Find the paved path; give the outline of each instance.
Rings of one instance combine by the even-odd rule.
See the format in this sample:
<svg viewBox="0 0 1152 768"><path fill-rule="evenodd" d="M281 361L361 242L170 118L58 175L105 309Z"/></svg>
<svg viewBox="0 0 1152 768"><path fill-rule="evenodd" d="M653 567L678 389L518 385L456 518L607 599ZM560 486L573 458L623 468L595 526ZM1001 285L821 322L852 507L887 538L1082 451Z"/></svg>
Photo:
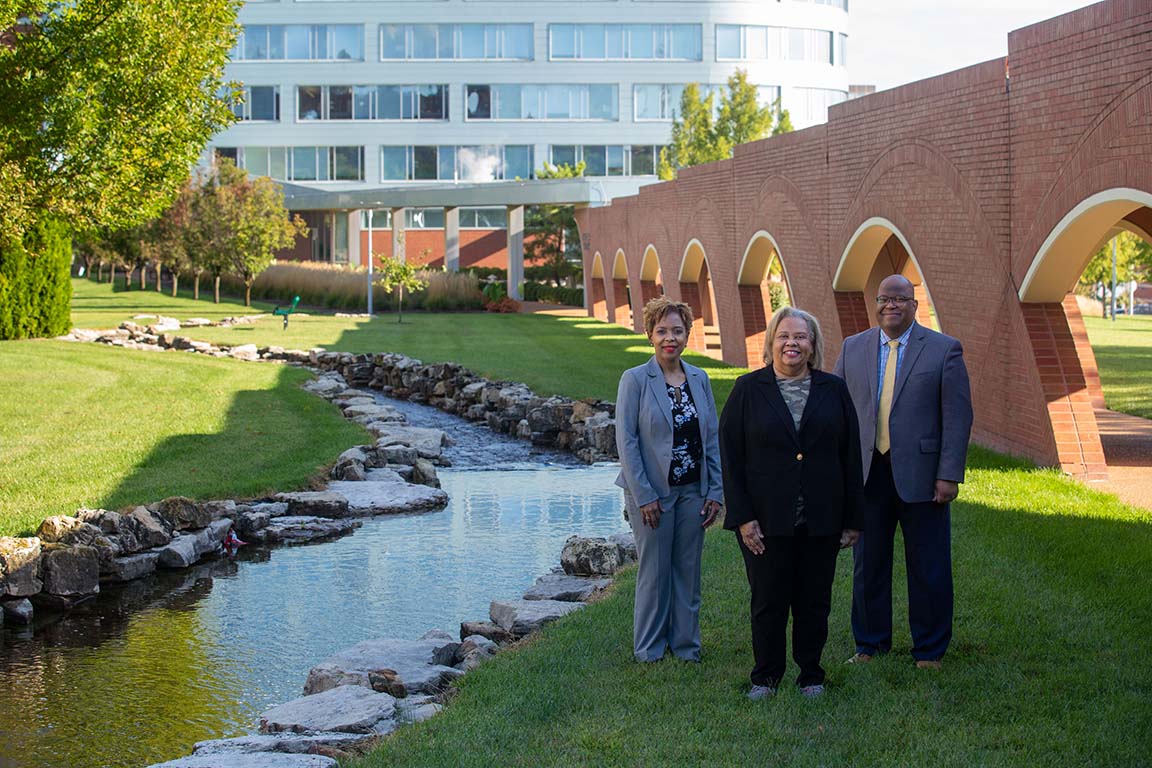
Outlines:
<svg viewBox="0 0 1152 768"><path fill-rule="evenodd" d="M1130 504L1152 510L1152 420L1106 410L1097 410L1096 415L1109 472L1108 489Z"/></svg>
<svg viewBox="0 0 1152 768"><path fill-rule="evenodd" d="M542 302L521 301L521 313L534 313L551 315L561 317L587 317L587 313L583 308L560 305Z"/></svg>

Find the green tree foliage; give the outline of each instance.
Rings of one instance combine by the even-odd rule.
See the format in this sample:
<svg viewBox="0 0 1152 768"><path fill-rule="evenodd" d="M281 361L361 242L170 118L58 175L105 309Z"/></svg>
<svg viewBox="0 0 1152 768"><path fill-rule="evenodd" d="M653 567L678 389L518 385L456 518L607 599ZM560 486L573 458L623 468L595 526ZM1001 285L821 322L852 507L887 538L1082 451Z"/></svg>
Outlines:
<svg viewBox="0 0 1152 768"><path fill-rule="evenodd" d="M236 34L236 0L72 0L0 0L0 97L0 236L16 237L46 210L82 229L131 226L151 218L169 203L209 138L233 120L228 98L222 97L224 65Z"/></svg>
<svg viewBox="0 0 1152 768"><path fill-rule="evenodd" d="M377 269L377 283L387 292L397 291L397 298L398 324L403 322L402 315L404 296L405 291L412 292L424 289L429 283L419 275L420 269L395 257L390 257L381 260L380 265Z"/></svg>
<svg viewBox="0 0 1152 768"><path fill-rule="evenodd" d="M71 286L69 268L71 257L71 240L67 226L58 221L45 219L32 225L21 238L0 244L0 340L55 336L66 333L70 326Z"/></svg>
<svg viewBox="0 0 1152 768"><path fill-rule="evenodd" d="M1116 244L1116 275L1118 284L1125 284L1133 280L1142 281L1152 277L1152 245L1130 232L1121 230L1114 239ZM1108 240L1091 258L1081 275L1076 288L1077 292L1105 300L1104 315L1107 315L1112 283L1112 240ZM1118 291L1117 298L1119 303L1124 303L1124 291Z"/></svg>
<svg viewBox="0 0 1152 768"><path fill-rule="evenodd" d="M572 275L580 264L581 255L578 230L574 216L574 207L569 205L537 205L526 208L525 225L525 251L529 261L539 262L538 266L558 287L563 279ZM537 179L557 179L583 177L586 166L583 161L573 166L566 164L555 166L547 163L535 173Z"/></svg>
<svg viewBox="0 0 1152 768"><path fill-rule="evenodd" d="M172 278L171 296L177 296L180 278L191 270L192 264L187 244L187 230L190 224L191 207L194 191L190 183L182 188L173 202L164 213L147 224L143 248L146 257L157 265L157 290L160 290L160 267L168 268Z"/></svg>
<svg viewBox="0 0 1152 768"><path fill-rule="evenodd" d="M749 83L745 71L737 70L730 78L717 106L715 92L702 93L700 87L694 83L687 85L682 94L679 117L674 121L670 146L661 151L658 175L662 180L674 179L680 168L731 158L735 146L793 130L789 113L781 107L779 99L772 106L760 106L755 86Z"/></svg>

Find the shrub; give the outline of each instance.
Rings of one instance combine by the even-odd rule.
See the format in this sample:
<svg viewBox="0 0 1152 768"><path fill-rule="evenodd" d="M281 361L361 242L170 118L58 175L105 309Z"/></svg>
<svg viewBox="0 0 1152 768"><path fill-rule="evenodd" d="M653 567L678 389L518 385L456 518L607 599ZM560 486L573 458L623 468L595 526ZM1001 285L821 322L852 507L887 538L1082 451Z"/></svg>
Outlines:
<svg viewBox="0 0 1152 768"><path fill-rule="evenodd" d="M507 293L504 283L500 282L489 282L483 285L482 292L485 304L496 302L505 297Z"/></svg>
<svg viewBox="0 0 1152 768"><path fill-rule="evenodd" d="M524 284L523 293L524 299L530 301L540 301L572 306L584 306L584 293L582 288L574 288L558 287L542 283L529 282Z"/></svg>
<svg viewBox="0 0 1152 768"><path fill-rule="evenodd" d="M57 221L43 220L30 227L22 238L0 246L0 340L56 336L66 333L70 327L71 284L70 280L71 236L67 226Z"/></svg>
<svg viewBox="0 0 1152 768"><path fill-rule="evenodd" d="M489 312L498 313L518 313L521 309L521 303L507 296L503 297L495 301L490 302L485 305L485 309Z"/></svg>
<svg viewBox="0 0 1152 768"><path fill-rule="evenodd" d="M790 302L788 296L787 291L784 285L780 283L770 282L768 288L772 312L774 312L782 306L790 306Z"/></svg>
<svg viewBox="0 0 1152 768"><path fill-rule="evenodd" d="M484 298L474 275L464 272L454 273L450 272L430 271L422 275L428 282L424 304L425 309L433 311L478 310L484 307Z"/></svg>

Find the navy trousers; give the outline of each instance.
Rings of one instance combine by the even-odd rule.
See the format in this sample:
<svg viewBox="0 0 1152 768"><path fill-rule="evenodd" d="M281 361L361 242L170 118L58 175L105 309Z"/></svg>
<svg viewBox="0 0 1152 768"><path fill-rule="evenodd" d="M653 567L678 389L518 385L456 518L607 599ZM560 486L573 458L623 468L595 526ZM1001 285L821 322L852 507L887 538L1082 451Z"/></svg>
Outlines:
<svg viewBox="0 0 1152 768"><path fill-rule="evenodd" d="M853 601L851 619L857 652L875 655L888 652L892 644L892 572L895 527L900 524L904 540L913 657L918 660L938 660L943 657L951 640L954 602L950 544L950 507L930 502L909 504L902 501L895 489L889 456L874 453L864 494L864 529L854 551Z"/></svg>

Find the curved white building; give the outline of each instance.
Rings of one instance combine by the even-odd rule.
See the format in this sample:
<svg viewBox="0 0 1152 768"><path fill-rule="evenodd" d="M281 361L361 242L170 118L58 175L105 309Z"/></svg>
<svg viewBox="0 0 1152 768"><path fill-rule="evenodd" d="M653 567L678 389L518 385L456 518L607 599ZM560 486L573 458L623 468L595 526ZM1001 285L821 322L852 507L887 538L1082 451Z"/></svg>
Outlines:
<svg viewBox="0 0 1152 768"><path fill-rule="evenodd" d="M652 177L686 82L721 86L736 69L745 69L766 103L781 98L797 129L824 121L828 105L847 98L847 0L248 0L239 13L243 29L227 75L244 86L247 102L238 113L242 120L213 138L212 147L257 174L334 192L530 178L543 163L585 162L589 177ZM463 216L473 227L503 226L503 217L464 209ZM409 226L430 223L409 214ZM340 258L340 244L328 258Z"/></svg>

